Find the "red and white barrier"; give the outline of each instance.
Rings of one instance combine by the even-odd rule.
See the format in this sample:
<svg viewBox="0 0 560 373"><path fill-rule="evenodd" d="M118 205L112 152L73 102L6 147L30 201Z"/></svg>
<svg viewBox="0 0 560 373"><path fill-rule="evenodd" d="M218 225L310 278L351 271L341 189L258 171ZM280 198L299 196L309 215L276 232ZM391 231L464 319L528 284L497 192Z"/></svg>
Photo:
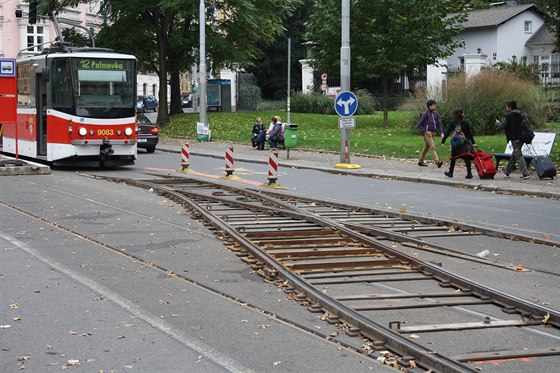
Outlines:
<svg viewBox="0 0 560 373"><path fill-rule="evenodd" d="M188 142L182 145L182 151L181 149L182 156L181 163L182 169L183 171L189 169L190 163L190 149L189 151L190 146Z"/></svg>
<svg viewBox="0 0 560 373"><path fill-rule="evenodd" d="M225 167L226 177L230 176L233 174L234 170L234 149L233 145L229 145L226 149L225 160L226 164Z"/></svg>
<svg viewBox="0 0 560 373"><path fill-rule="evenodd" d="M273 148L269 150L269 162L268 177L269 185L271 184L275 184L278 178L278 150Z"/></svg>

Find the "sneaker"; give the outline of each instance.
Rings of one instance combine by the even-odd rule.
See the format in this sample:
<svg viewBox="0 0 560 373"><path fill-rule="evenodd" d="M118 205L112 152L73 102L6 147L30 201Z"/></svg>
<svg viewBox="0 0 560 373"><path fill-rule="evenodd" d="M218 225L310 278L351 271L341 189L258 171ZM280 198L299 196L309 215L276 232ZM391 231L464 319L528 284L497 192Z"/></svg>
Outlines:
<svg viewBox="0 0 560 373"><path fill-rule="evenodd" d="M509 177L509 174L506 173L504 168L502 168L500 169L503 176L507 178Z"/></svg>
<svg viewBox="0 0 560 373"><path fill-rule="evenodd" d="M465 178L468 179L472 179L473 177L472 173L468 173L470 174L467 174Z"/></svg>
<svg viewBox="0 0 560 373"><path fill-rule="evenodd" d="M418 166L426 167L429 165L424 161L420 161L419 163L418 161Z"/></svg>
<svg viewBox="0 0 560 373"><path fill-rule="evenodd" d="M443 173L445 174L444 175L451 178L453 177L453 174L451 172L447 171Z"/></svg>
<svg viewBox="0 0 560 373"><path fill-rule="evenodd" d="M441 161L437 161L436 164L438 168L441 168L443 164L443 162Z"/></svg>
<svg viewBox="0 0 560 373"><path fill-rule="evenodd" d="M523 175L519 178L524 179L528 179L532 176L528 175Z"/></svg>

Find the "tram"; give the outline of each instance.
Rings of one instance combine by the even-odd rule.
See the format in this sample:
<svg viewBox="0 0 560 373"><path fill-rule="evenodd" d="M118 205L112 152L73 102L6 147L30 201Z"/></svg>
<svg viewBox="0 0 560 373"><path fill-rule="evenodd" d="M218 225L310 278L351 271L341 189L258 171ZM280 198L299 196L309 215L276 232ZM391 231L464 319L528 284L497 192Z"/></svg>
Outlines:
<svg viewBox="0 0 560 373"><path fill-rule="evenodd" d="M137 152L136 93L136 59L133 55L120 54L104 48L80 48L72 47L58 41L38 55L16 61L17 89L17 125L5 125L3 133L3 152L48 162L54 165L117 166L134 164Z"/></svg>

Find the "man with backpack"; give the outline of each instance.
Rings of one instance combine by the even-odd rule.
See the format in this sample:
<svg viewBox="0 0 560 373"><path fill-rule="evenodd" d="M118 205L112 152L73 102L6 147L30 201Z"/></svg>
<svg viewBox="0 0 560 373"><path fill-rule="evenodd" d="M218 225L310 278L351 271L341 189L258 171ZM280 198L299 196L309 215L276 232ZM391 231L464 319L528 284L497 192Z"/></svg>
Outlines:
<svg viewBox="0 0 560 373"><path fill-rule="evenodd" d="M496 117L496 125L498 130L505 130L506 137L506 141L511 141L513 151L512 152L512 156L506 166L501 171L504 176L508 178L513 168L516 164L518 164L522 174L521 178L526 179L531 178L524 158L521 149L524 144L520 137L522 123L526 117L517 109L517 102L513 100L506 103L506 109L507 113L503 121L501 121Z"/></svg>

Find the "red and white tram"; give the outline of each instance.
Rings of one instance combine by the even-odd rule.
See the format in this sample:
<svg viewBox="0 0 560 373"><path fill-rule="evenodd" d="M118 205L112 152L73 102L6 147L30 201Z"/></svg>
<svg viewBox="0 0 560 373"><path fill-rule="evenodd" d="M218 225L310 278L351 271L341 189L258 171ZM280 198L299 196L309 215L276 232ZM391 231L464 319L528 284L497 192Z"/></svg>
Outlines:
<svg viewBox="0 0 560 373"><path fill-rule="evenodd" d="M92 166L113 166L134 164L137 151L136 109L136 57L129 55L116 53L108 49L96 48L73 48L60 43L56 47L44 49L42 54L17 61L17 124L4 126L3 151L27 157L50 162L56 165L78 164Z"/></svg>

